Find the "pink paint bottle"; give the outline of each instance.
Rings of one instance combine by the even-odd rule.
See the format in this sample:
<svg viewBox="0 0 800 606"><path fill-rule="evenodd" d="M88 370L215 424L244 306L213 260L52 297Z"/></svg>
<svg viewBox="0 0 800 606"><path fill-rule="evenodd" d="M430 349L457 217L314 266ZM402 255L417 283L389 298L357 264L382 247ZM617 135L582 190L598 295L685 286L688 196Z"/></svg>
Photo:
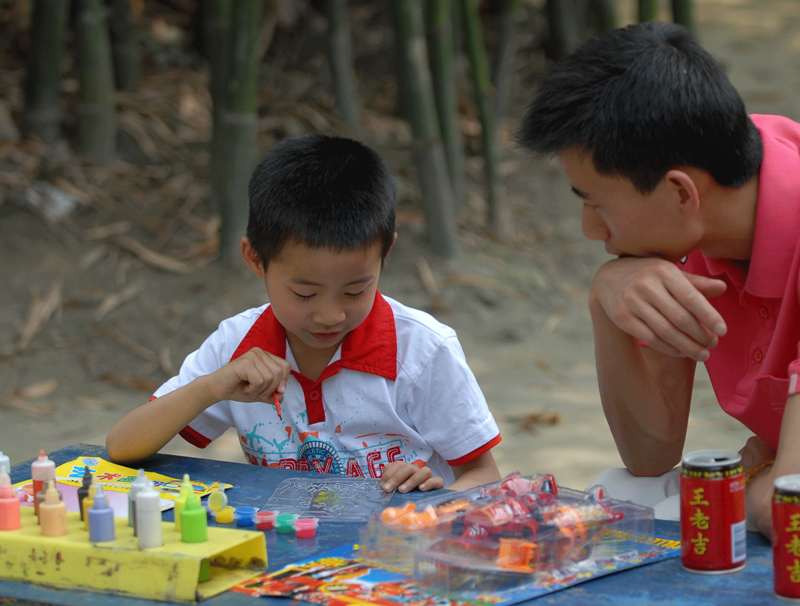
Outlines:
<svg viewBox="0 0 800 606"><path fill-rule="evenodd" d="M38 458L31 464L31 475L33 482L33 491L35 510L36 515L38 515L38 503L35 502L36 495L43 490L45 480L55 480L55 462L48 457L42 448Z"/></svg>
<svg viewBox="0 0 800 606"><path fill-rule="evenodd" d="M18 496L13 486L7 473L0 473L0 531L9 530L16 530L20 528L20 504Z"/></svg>
<svg viewBox="0 0 800 606"><path fill-rule="evenodd" d="M295 531L298 538L310 538L315 536L318 522L318 518L300 518L295 521Z"/></svg>

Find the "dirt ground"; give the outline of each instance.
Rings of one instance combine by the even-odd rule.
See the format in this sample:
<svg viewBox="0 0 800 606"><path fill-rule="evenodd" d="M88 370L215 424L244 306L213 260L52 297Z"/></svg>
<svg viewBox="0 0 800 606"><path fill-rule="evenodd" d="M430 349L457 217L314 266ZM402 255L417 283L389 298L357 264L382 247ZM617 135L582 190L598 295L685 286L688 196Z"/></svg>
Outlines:
<svg viewBox="0 0 800 606"><path fill-rule="evenodd" d="M194 213L194 180L183 180L179 169L162 170L155 161L137 172L118 162L105 170L60 171L61 183L78 197L79 206L57 224L47 221L20 197L17 158L36 158L38 175L44 178L51 153L8 142L0 155L0 313L0 447L15 464L35 456L41 447L50 450L80 442L103 444L107 430L123 413L147 400L153 389L226 317L265 300L263 287L241 268L233 270L202 255L215 225L210 214ZM513 118L504 123L503 178L516 229L513 239L502 244L489 238L480 225L480 164L473 158L468 166L469 192L461 224L462 253L454 262L442 263L425 244L420 212L411 203L401 203L399 238L380 281L383 293L430 312L455 328L504 435L494 453L502 471L554 473L562 484L583 489L605 467L621 465L602 413L596 383L591 329L585 303L592 275L607 258L602 246L584 239L580 230L580 207L555 163L526 156L507 141L517 122ZM724 63L752 113L776 113L800 120L800 5L794 0L696 0L699 38ZM749 434L719 410L705 374L699 373L686 450L710 447L738 450ZM393 123L368 114L366 139L386 155L399 179L404 199L413 201L413 172L407 147L393 141ZM242 461L235 435L227 434L203 453L177 439L167 445L166 452ZM202 175L199 152L183 153L182 162ZM167 178L173 188L147 197L148 186ZM146 254L133 241L169 256L173 264ZM184 213L160 213L177 199ZM428 268L437 290L422 286ZM525 83L517 94L523 101L533 87Z"/></svg>

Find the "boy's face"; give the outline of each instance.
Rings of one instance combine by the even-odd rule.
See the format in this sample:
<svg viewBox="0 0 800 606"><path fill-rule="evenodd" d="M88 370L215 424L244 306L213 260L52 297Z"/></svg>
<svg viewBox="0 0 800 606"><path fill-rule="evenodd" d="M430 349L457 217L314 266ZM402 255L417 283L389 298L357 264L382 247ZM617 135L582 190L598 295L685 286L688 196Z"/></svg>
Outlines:
<svg viewBox="0 0 800 606"><path fill-rule="evenodd" d="M674 262L678 261L698 246L700 235L697 222L691 222L691 215L680 205L686 196L680 185L665 178L652 193L640 194L630 180L621 177L601 175L596 170L590 155L571 150L558 153L559 159L572 186L573 191L583 202L582 229L585 236L590 239L604 241L607 253L614 255L627 255L641 257L658 257Z"/></svg>
<svg viewBox="0 0 800 606"><path fill-rule="evenodd" d="M339 252L326 248L311 248L299 243L288 243L279 256L269 263L264 278L271 305L276 317L285 329L295 355L304 347L321 350L330 350L331 356L347 334L362 323L372 310L382 264L380 243L376 242L364 250Z"/></svg>

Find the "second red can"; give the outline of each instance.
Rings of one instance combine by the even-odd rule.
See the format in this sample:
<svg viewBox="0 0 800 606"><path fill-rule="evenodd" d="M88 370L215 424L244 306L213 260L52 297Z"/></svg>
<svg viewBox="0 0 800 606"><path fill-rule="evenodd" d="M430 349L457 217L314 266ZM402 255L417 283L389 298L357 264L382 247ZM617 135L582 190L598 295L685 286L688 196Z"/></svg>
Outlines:
<svg viewBox="0 0 800 606"><path fill-rule="evenodd" d="M684 568L692 572L705 573L726 573L742 569L746 562L745 478L740 454L721 450L707 450L690 453L683 457L680 486L681 548L681 561Z"/></svg>

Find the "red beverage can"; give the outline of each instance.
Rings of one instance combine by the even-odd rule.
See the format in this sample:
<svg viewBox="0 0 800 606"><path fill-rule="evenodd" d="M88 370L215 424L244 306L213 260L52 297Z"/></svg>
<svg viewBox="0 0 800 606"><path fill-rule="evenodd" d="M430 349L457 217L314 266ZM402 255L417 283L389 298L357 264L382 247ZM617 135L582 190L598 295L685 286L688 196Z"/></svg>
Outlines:
<svg viewBox="0 0 800 606"><path fill-rule="evenodd" d="M790 599L800 600L800 474L780 476L774 483L775 487L772 506L773 524L773 535L774 591L777 596Z"/></svg>
<svg viewBox="0 0 800 606"><path fill-rule="evenodd" d="M699 573L726 573L742 569L746 562L745 477L740 455L734 452L719 450L705 450L687 454L683 457L680 483L681 563L686 570Z"/></svg>

